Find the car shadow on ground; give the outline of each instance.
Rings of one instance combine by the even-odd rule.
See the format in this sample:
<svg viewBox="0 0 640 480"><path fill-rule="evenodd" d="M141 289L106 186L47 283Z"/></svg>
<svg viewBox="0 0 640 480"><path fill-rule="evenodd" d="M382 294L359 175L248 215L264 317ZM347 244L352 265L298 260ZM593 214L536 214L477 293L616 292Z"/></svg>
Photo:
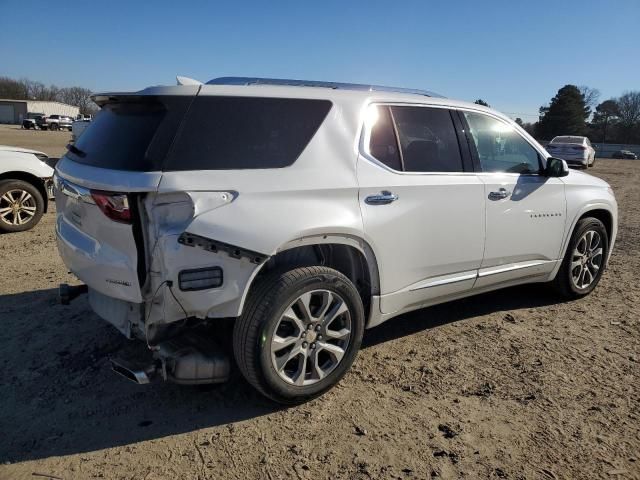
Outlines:
<svg viewBox="0 0 640 480"><path fill-rule="evenodd" d="M0 368L2 408L0 412L0 462L15 462L94 451L234 423L272 413L283 408L265 399L248 385L235 369L230 382L222 385L201 387L185 387L162 383L138 386L114 374L109 367L109 359L130 342L92 313L85 299L79 299L68 307L57 305L55 288L0 296L0 346L3 352ZM367 348L414 333L496 311L535 307L558 302L545 290L535 285L504 290L417 311L402 316L366 332L363 347Z"/></svg>

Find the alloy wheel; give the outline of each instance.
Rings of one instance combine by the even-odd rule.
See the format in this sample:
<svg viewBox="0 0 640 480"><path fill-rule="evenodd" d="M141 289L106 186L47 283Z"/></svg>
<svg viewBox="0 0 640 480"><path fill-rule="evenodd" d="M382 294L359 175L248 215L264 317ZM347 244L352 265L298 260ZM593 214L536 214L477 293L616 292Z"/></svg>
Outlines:
<svg viewBox="0 0 640 480"><path fill-rule="evenodd" d="M287 307L277 324L271 339L271 355L272 365L279 377L288 383L298 386L312 385L322 380L339 365L346 352L351 336L351 315L344 299L336 293L328 290L314 290L301 295Z"/></svg>
<svg viewBox="0 0 640 480"><path fill-rule="evenodd" d="M0 221L8 225L24 225L30 222L36 214L37 208L36 200L30 193L25 190L19 189L15 189L5 192L0 199Z"/></svg>
<svg viewBox="0 0 640 480"><path fill-rule="evenodd" d="M580 238L576 244L572 253L571 268L571 274L572 280L576 288L581 289L586 289L594 282L601 267L603 262L603 251L601 234L594 230L587 230Z"/></svg>

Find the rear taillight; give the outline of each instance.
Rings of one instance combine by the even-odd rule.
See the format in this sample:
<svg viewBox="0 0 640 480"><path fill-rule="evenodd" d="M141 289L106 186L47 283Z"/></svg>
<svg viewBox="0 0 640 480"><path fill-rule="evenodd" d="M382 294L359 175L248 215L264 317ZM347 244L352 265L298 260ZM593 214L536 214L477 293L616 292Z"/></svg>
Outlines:
<svg viewBox="0 0 640 480"><path fill-rule="evenodd" d="M582 146L573 146L571 147L573 150L577 150L582 151L586 150L586 147Z"/></svg>
<svg viewBox="0 0 640 480"><path fill-rule="evenodd" d="M107 217L116 222L130 224L132 219L127 194L114 192L95 190L91 190L91 195L96 204Z"/></svg>

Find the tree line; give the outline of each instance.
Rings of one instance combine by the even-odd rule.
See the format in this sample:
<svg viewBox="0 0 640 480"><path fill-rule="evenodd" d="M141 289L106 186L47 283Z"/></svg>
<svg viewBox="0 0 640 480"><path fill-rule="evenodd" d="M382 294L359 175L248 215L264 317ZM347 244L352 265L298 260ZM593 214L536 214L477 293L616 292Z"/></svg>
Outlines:
<svg viewBox="0 0 640 480"><path fill-rule="evenodd" d="M538 140L551 140L554 136L565 135L576 135L589 137L592 142L631 144L640 144L640 91L629 91L616 98L611 98L600 102L600 92L596 89L585 86L577 86L568 84L559 89L548 105L541 106L539 110L539 121L531 123L526 123L517 117L515 121ZM488 106L485 101L478 99L475 103Z"/></svg>
<svg viewBox="0 0 640 480"><path fill-rule="evenodd" d="M34 81L27 79L21 79L17 80L7 77L0 77L0 98L6 99L25 100L56 101L79 107L80 113L85 114L90 114L95 113L98 109L97 105L91 100L90 95L93 93L89 89L77 86L67 87L59 87L55 85L46 85L41 82Z"/></svg>

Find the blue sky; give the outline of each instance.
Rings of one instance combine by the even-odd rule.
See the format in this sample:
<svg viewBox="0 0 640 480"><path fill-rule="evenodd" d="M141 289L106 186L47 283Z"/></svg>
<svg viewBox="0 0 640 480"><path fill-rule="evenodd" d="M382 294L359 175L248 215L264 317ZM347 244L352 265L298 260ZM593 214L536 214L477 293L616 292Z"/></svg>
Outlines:
<svg viewBox="0 0 640 480"><path fill-rule="evenodd" d="M57 2L0 0L0 76L23 77L64 86L79 85L95 90L136 90L152 84L174 84L176 74L207 80L219 76L264 76L369 83L428 89L453 98L471 100L482 98L501 111L518 113L526 121L533 121L539 105L547 103L560 87L568 83L599 88L603 100L640 87L640 0L569 0L541 1L495 0L348 2L290 2L112 1L69 1Z"/></svg>

